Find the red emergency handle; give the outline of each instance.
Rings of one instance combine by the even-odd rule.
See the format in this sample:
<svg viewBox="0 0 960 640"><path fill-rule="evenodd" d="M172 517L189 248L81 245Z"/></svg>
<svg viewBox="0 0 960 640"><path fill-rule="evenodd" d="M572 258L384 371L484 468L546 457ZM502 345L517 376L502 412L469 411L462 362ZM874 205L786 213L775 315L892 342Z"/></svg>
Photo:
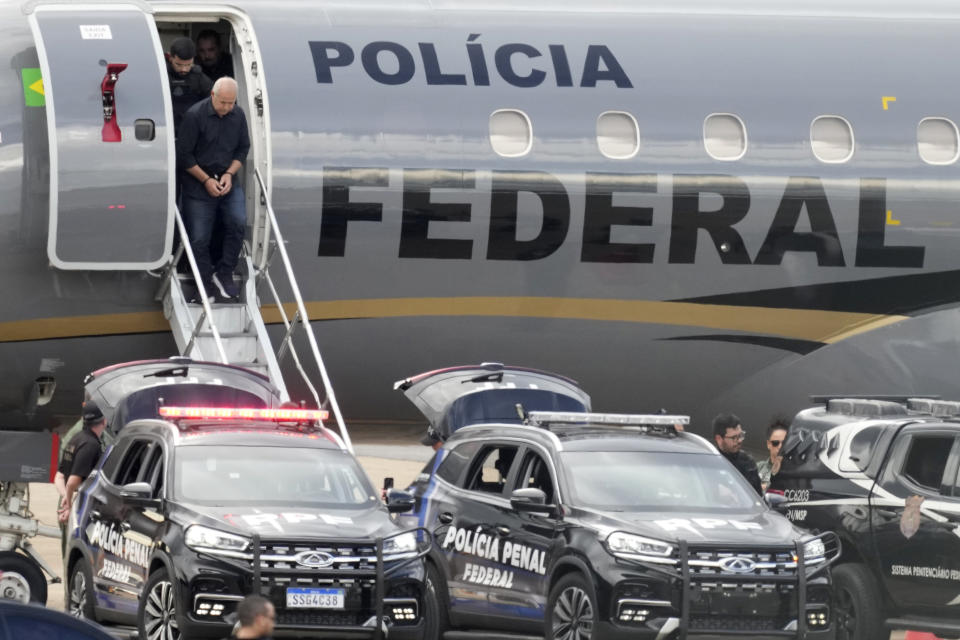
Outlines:
<svg viewBox="0 0 960 640"><path fill-rule="evenodd" d="M108 63L106 72L101 84L104 123L102 129L102 141L107 142L121 142L121 132L117 122L115 87L120 73L129 66L125 63Z"/></svg>

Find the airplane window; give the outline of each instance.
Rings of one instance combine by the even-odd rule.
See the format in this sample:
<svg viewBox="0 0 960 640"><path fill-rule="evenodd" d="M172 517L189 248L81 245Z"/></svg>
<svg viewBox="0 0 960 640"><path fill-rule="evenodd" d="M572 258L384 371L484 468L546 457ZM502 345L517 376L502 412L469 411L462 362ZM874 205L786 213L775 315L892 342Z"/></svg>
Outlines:
<svg viewBox="0 0 960 640"><path fill-rule="evenodd" d="M953 164L960 155L960 133L955 123L948 119L937 117L929 117L920 121L917 132L918 151L922 160L929 164L938 165Z"/></svg>
<svg viewBox="0 0 960 640"><path fill-rule="evenodd" d="M812 150L817 159L826 163L843 163L850 159L854 152L854 136L852 127L846 119L838 116L821 116L814 119L811 125L811 140Z"/></svg>
<svg viewBox="0 0 960 640"><path fill-rule="evenodd" d="M604 156L613 159L627 159L633 157L639 151L640 141L639 128L636 119L629 113L618 111L606 111L599 116L597 122L597 142L599 149Z"/></svg>
<svg viewBox="0 0 960 640"><path fill-rule="evenodd" d="M747 145L747 133L744 123L738 116L727 113L717 113L709 115L705 120L703 128L705 149L710 156L716 160L733 161L742 158L746 151Z"/></svg>
<svg viewBox="0 0 960 640"><path fill-rule="evenodd" d="M503 109L494 112L490 115L489 126L490 142L495 152L504 157L518 157L526 155L532 147L532 125L530 119L524 112L513 109Z"/></svg>

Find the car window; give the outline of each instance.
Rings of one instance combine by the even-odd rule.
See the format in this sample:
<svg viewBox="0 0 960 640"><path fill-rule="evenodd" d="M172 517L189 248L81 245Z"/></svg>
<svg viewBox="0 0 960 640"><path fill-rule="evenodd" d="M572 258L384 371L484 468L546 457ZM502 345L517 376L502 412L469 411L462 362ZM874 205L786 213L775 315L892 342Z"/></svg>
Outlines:
<svg viewBox="0 0 960 640"><path fill-rule="evenodd" d="M105 454L105 458L102 467L102 472L107 479L113 482L117 474L117 469L129 442L124 442L110 447Z"/></svg>
<svg viewBox="0 0 960 640"><path fill-rule="evenodd" d="M449 450L437 471L437 475L441 478L453 484L457 484L462 476L464 470L470 461L475 455L481 444L480 442L466 442Z"/></svg>
<svg viewBox="0 0 960 640"><path fill-rule="evenodd" d="M161 496L163 483L163 468L164 450L160 443L155 442L151 446L149 450L146 454L146 462L141 466L141 470L137 482L146 482L153 487L153 491L152 498L158 498Z"/></svg>
<svg viewBox="0 0 960 640"><path fill-rule="evenodd" d="M171 478L175 498L195 504L228 506L257 505L294 505L315 507L334 506L341 508L365 508L376 501L377 497L356 460L342 451L294 447L266 447L223 445L182 446L176 449Z"/></svg>
<svg viewBox="0 0 960 640"><path fill-rule="evenodd" d="M521 472L518 476L514 488L536 488L542 490L546 495L547 504L554 504L554 483L550 473L549 465L541 455L531 451L524 456L524 460L520 468Z"/></svg>
<svg viewBox="0 0 960 640"><path fill-rule="evenodd" d="M719 455L636 451L565 451L560 453L559 471L564 475L565 499L579 506L618 511L650 511L677 512L698 510L706 512L755 512L764 508L757 493L731 464Z"/></svg>
<svg viewBox="0 0 960 640"><path fill-rule="evenodd" d="M933 493L940 493L943 487L949 487L950 479L944 479L944 474L951 449L953 445L954 437L949 435L916 435L911 438L908 452L901 470L901 475L914 484Z"/></svg>
<svg viewBox="0 0 960 640"><path fill-rule="evenodd" d="M138 476L149 448L149 442L145 440L134 440L127 448L119 465L116 475L112 480L116 485L121 486L137 481Z"/></svg>
<svg viewBox="0 0 960 640"><path fill-rule="evenodd" d="M510 468L517 453L517 447L510 445L491 445L482 448L475 458L467 477L466 489L474 491L501 495L509 474Z"/></svg>

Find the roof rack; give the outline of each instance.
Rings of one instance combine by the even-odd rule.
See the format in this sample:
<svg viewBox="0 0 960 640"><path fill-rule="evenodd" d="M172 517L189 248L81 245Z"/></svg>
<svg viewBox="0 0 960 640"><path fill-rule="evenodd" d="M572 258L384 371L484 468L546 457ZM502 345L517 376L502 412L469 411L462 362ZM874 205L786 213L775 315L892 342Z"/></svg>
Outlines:
<svg viewBox="0 0 960 640"><path fill-rule="evenodd" d="M668 434L677 434L676 425L687 425L690 421L689 416L676 415L626 414L578 412L531 411L526 416L526 423L548 429L552 425L566 425L615 426L647 433Z"/></svg>
<svg viewBox="0 0 960 640"><path fill-rule="evenodd" d="M822 395L809 395L810 401L816 404L827 404L828 401L845 399L856 400L865 400L894 402L903 404L912 399L919 399L938 400L942 397L938 395L912 394L907 395L867 394L826 394Z"/></svg>

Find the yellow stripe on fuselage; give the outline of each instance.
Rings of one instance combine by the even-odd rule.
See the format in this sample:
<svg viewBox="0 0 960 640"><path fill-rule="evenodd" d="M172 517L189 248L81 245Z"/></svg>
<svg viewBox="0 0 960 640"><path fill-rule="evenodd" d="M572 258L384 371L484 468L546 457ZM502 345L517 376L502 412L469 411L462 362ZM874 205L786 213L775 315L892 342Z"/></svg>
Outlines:
<svg viewBox="0 0 960 640"><path fill-rule="evenodd" d="M471 316L546 318L671 325L831 343L904 320L907 316L812 310L704 304L697 303L549 297L433 297L429 298L388 298L306 302L308 316L315 321L364 318ZM169 330L169 324L160 311L130 313L56 317L0 323L0 342L9 342L108 335L165 332ZM274 305L265 305L262 310L264 321L269 324L281 323L280 310ZM294 304L283 305L289 317L293 316Z"/></svg>

